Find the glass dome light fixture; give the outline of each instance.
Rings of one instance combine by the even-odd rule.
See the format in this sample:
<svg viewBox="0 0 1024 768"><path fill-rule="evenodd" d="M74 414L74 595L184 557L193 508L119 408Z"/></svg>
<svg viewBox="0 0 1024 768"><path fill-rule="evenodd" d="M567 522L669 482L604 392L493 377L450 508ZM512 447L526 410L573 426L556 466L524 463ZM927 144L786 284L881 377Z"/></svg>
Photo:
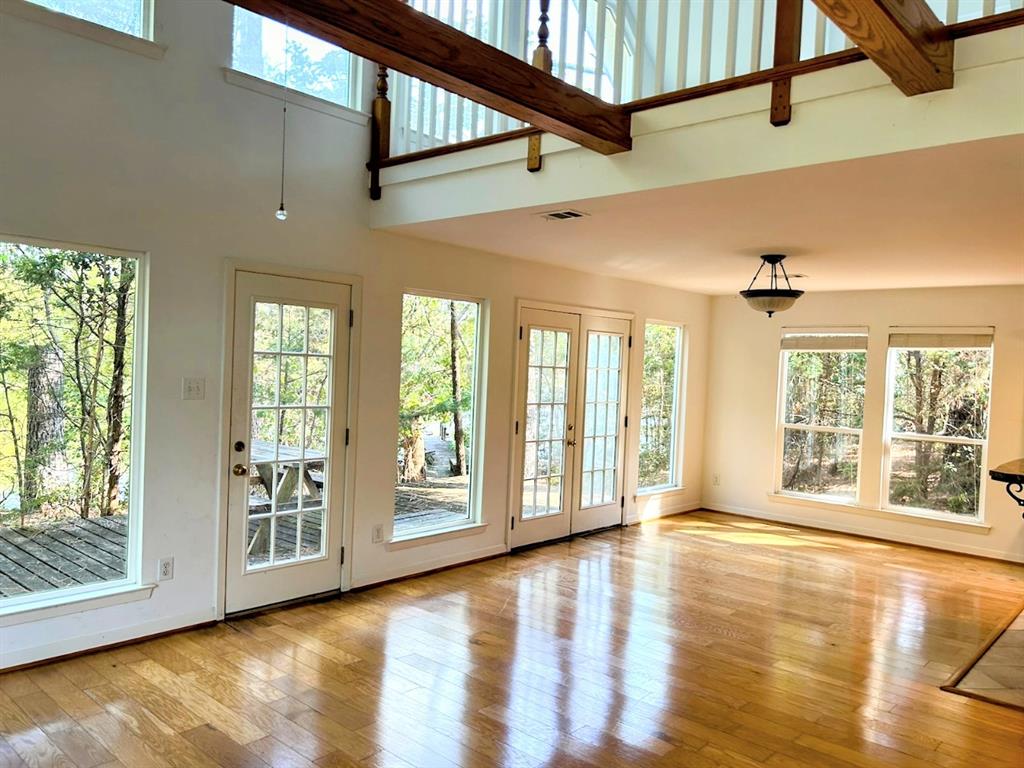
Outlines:
<svg viewBox="0 0 1024 768"><path fill-rule="evenodd" d="M805 291L792 289L788 275L782 263L786 256L781 254L766 254L761 256L762 262L747 289L739 293L755 311L766 312L769 319L776 312L780 312L790 308ZM753 288L765 265L770 265L770 279L768 288ZM785 288L780 287L778 274L780 270L785 281Z"/></svg>

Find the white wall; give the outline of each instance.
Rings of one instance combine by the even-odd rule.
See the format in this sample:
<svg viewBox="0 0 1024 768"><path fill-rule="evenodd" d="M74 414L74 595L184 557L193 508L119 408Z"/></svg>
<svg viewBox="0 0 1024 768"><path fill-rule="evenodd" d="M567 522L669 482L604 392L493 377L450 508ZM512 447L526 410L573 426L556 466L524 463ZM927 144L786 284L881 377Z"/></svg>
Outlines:
<svg viewBox="0 0 1024 768"><path fill-rule="evenodd" d="M369 139L366 126L299 107L289 109L288 222L276 222L281 102L225 82L221 68L229 63L232 7L225 2L157 2L157 40L168 47L162 60L155 60L0 12L0 233L146 252L150 258L148 372L146 380L143 575L152 578L158 557L176 557L175 579L161 583L148 600L0 629L0 667L216 618L221 516L223 344L225 261L230 258L363 276L360 398L357 412L354 533L350 558L353 584L359 585L504 550L516 298L556 301L637 313L638 329L647 315L687 324L691 370L687 395L686 492L665 501L667 512L699 503L709 301L708 297L536 265L370 231L365 161ZM400 294L407 289L454 292L489 300L490 324L483 500L484 531L476 535L393 552L370 542L370 529L392 515L400 349ZM206 377L207 400L183 402L179 397L181 376ZM628 407L636 417L639 405L635 397Z"/></svg>
<svg viewBox="0 0 1024 768"><path fill-rule="evenodd" d="M1024 562L1024 525L1019 507L1005 494L1005 485L985 479L983 514L987 528L921 520L893 513L772 499L768 495L773 489L780 336L782 327L863 326L870 327L861 478L861 503L878 508L882 466L881 450L888 327L893 326L995 326L995 332L988 465L993 466L1024 455L1024 286L1004 287L825 293L807 293L793 308L770 319L749 309L739 297L718 297L713 300L708 405L704 446L704 505L709 508Z"/></svg>

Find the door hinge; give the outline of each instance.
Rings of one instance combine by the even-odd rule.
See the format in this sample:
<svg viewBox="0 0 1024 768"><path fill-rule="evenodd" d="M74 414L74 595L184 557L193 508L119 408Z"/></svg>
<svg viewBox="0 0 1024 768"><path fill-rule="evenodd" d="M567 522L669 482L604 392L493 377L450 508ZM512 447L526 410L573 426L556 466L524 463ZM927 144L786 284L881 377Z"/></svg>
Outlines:
<svg viewBox="0 0 1024 768"><path fill-rule="evenodd" d="M348 446L350 441L350 429L346 427L345 432L345 443L344 441L345 446Z"/></svg>
<svg viewBox="0 0 1024 768"><path fill-rule="evenodd" d="M624 496L621 496L620 499L620 507L624 509L624 504L625 500Z"/></svg>
<svg viewBox="0 0 1024 768"><path fill-rule="evenodd" d="M624 419L624 428L628 428L628 416L625 416Z"/></svg>
<svg viewBox="0 0 1024 768"><path fill-rule="evenodd" d="M511 529L514 530L515 526L515 517L514 515L511 519Z"/></svg>
<svg viewBox="0 0 1024 768"><path fill-rule="evenodd" d="M517 436L519 429L519 422L517 419L515 422L515 433Z"/></svg>
<svg viewBox="0 0 1024 768"><path fill-rule="evenodd" d="M340 562L342 564L344 564L345 560L345 547L343 546L341 547Z"/></svg>
<svg viewBox="0 0 1024 768"><path fill-rule="evenodd" d="M349 328L354 327L354 310L350 309L349 312Z"/></svg>
<svg viewBox="0 0 1024 768"><path fill-rule="evenodd" d="M628 335L628 348L632 348L633 343L633 339L632 335Z"/></svg>
<svg viewBox="0 0 1024 768"><path fill-rule="evenodd" d="M519 327L519 332L518 336L519 340L523 340L523 327L521 324Z"/></svg>

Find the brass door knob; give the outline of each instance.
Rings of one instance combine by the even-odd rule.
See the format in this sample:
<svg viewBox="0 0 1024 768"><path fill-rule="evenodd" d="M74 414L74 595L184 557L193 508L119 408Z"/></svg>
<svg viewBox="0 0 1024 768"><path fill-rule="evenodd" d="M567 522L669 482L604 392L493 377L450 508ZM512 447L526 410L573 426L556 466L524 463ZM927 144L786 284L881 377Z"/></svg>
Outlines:
<svg viewBox="0 0 1024 768"><path fill-rule="evenodd" d="M233 475L238 476L243 476L248 475L248 469L245 465L241 464L235 464L232 468Z"/></svg>
<svg viewBox="0 0 1024 768"><path fill-rule="evenodd" d="M572 446L572 447L576 446L576 441L574 440L567 440L566 443L568 446Z"/></svg>

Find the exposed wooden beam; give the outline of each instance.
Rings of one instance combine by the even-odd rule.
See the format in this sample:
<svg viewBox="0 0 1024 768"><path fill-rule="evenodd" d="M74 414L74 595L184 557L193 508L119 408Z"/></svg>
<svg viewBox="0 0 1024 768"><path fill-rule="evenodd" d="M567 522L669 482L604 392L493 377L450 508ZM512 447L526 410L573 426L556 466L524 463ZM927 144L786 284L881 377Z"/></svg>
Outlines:
<svg viewBox="0 0 1024 768"><path fill-rule="evenodd" d="M884 71L905 95L914 95L953 87L953 42L949 39L944 26L924 0L814 0L815 4L870 58Z"/></svg>
<svg viewBox="0 0 1024 768"><path fill-rule="evenodd" d="M792 64L800 60L801 32L803 0L778 0L776 7L775 37L773 61L775 67ZM791 76L772 80L770 119L772 125L778 127L786 125L790 122L792 113L791 102Z"/></svg>
<svg viewBox="0 0 1024 768"><path fill-rule="evenodd" d="M622 108L605 102L440 21L410 8L399 0L232 0L234 4L342 47L373 62L408 74L606 155L631 149L630 116Z"/></svg>

